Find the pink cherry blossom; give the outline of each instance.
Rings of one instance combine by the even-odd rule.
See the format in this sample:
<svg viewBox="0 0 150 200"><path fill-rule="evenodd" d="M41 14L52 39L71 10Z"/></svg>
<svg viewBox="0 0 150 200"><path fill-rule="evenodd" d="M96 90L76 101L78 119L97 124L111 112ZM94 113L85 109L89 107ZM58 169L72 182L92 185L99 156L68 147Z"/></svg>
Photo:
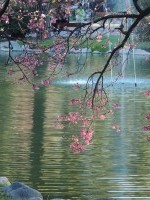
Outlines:
<svg viewBox="0 0 150 200"><path fill-rule="evenodd" d="M46 29L43 33L43 37L44 39L48 38L49 34L47 30Z"/></svg>
<svg viewBox="0 0 150 200"><path fill-rule="evenodd" d="M85 149L83 144L82 143L74 142L70 144L70 149L76 154L78 154L84 151Z"/></svg>
<svg viewBox="0 0 150 200"><path fill-rule="evenodd" d="M23 54L15 58L15 62L24 66L28 68L29 69L33 69L40 65L41 64L37 57L35 56L37 55L29 54L31 55L24 53Z"/></svg>
<svg viewBox="0 0 150 200"><path fill-rule="evenodd" d="M8 16L4 14L4 16L3 14L0 20L1 21L7 24L9 24L9 20Z"/></svg>
<svg viewBox="0 0 150 200"><path fill-rule="evenodd" d="M70 149L76 154L78 154L84 151L84 145L83 144L79 142L79 138L76 136L72 135L72 141L73 141L70 145Z"/></svg>
<svg viewBox="0 0 150 200"><path fill-rule="evenodd" d="M81 107L82 107L82 102L80 98L76 98L78 99L71 99L70 101L70 105L75 105Z"/></svg>
<svg viewBox="0 0 150 200"><path fill-rule="evenodd" d="M114 103L112 106L113 109L116 109L120 107L118 103Z"/></svg>
<svg viewBox="0 0 150 200"><path fill-rule="evenodd" d="M84 139L84 143L87 145L91 144L91 139L92 141L94 131L89 129L90 130L81 129L80 133L82 138Z"/></svg>
<svg viewBox="0 0 150 200"><path fill-rule="evenodd" d="M113 115L114 114L113 110L109 110L108 114Z"/></svg>
<svg viewBox="0 0 150 200"><path fill-rule="evenodd" d="M64 129L65 126L63 124L57 123L56 125L55 123L55 128L60 129Z"/></svg>
<svg viewBox="0 0 150 200"><path fill-rule="evenodd" d="M144 93L145 96L150 96L150 90L149 90L145 92Z"/></svg>
<svg viewBox="0 0 150 200"><path fill-rule="evenodd" d="M116 132L120 132L121 130L119 126L120 125L114 124L112 125L112 129L116 130Z"/></svg>
<svg viewBox="0 0 150 200"><path fill-rule="evenodd" d="M81 88L80 87L79 83L77 83L73 85L73 90L77 90Z"/></svg>
<svg viewBox="0 0 150 200"><path fill-rule="evenodd" d="M41 84L45 86L48 86L50 84L50 80L44 80L40 82L42 83Z"/></svg>
<svg viewBox="0 0 150 200"><path fill-rule="evenodd" d="M7 73L10 77L11 76L14 74L14 70L10 69L7 71Z"/></svg>
<svg viewBox="0 0 150 200"><path fill-rule="evenodd" d="M46 23L46 19L44 14L40 14L40 13L36 11L36 13L35 11L33 15L32 15L30 20L28 24L28 28L30 28L30 30L34 31L38 31L42 29L43 30L44 30Z"/></svg>
<svg viewBox="0 0 150 200"><path fill-rule="evenodd" d="M35 0L28 0L27 4L30 5L37 3L37 1Z"/></svg>
<svg viewBox="0 0 150 200"><path fill-rule="evenodd" d="M80 113L76 112L69 112L68 116L67 117L68 122L70 122L75 124L79 123L77 122L80 121L82 119L82 115L81 117Z"/></svg>
<svg viewBox="0 0 150 200"><path fill-rule="evenodd" d="M100 42L101 42L102 38L102 35L100 33L96 38L97 41Z"/></svg>
<svg viewBox="0 0 150 200"><path fill-rule="evenodd" d="M149 143L150 141L150 136L146 136L148 137L146 138Z"/></svg>
<svg viewBox="0 0 150 200"><path fill-rule="evenodd" d="M150 125L147 125L143 127L143 130L146 131L150 131Z"/></svg>
<svg viewBox="0 0 150 200"><path fill-rule="evenodd" d="M57 119L59 122L63 121L67 121L67 115L61 115L57 117Z"/></svg>
<svg viewBox="0 0 150 200"><path fill-rule="evenodd" d="M130 44L130 47L131 49L136 48L136 44Z"/></svg>
<svg viewBox="0 0 150 200"><path fill-rule="evenodd" d="M67 5L65 9L65 13L68 15L70 14L71 10L71 6Z"/></svg>
<svg viewBox="0 0 150 200"><path fill-rule="evenodd" d="M106 115L104 114L100 114L99 113L98 118L102 120L106 119Z"/></svg>
<svg viewBox="0 0 150 200"><path fill-rule="evenodd" d="M150 120L150 114L149 114L145 116L146 121L147 120Z"/></svg>
<svg viewBox="0 0 150 200"><path fill-rule="evenodd" d="M34 91L39 90L39 87L35 85L33 85L32 88Z"/></svg>
<svg viewBox="0 0 150 200"><path fill-rule="evenodd" d="M82 126L87 127L90 125L90 120L84 119L86 120L82 120L81 124L82 122Z"/></svg>
<svg viewBox="0 0 150 200"><path fill-rule="evenodd" d="M79 141L79 138L76 136L72 135L72 141L76 143L80 142Z"/></svg>
<svg viewBox="0 0 150 200"><path fill-rule="evenodd" d="M52 17L51 19L51 23L54 23L55 25L57 18L56 17Z"/></svg>
<svg viewBox="0 0 150 200"><path fill-rule="evenodd" d="M92 100L91 99L87 99L86 101L86 105L90 108L92 108Z"/></svg>

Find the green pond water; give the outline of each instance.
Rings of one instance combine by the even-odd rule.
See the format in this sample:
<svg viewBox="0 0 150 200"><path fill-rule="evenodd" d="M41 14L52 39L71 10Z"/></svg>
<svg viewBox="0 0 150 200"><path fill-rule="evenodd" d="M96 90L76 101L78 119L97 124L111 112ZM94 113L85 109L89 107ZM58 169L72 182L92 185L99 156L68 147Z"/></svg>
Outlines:
<svg viewBox="0 0 150 200"><path fill-rule="evenodd" d="M150 113L150 98L143 96L144 92L150 88L150 66L148 61L146 61L144 56L136 56L136 78L134 72L132 56L129 60L125 70L125 79L119 79L113 87L109 88L110 97L110 101L119 103L120 107L116 112L115 118L121 128L121 132L117 133L111 128L112 118L102 121L96 121L95 128L95 134L93 144L88 147L85 152L79 155L74 155L69 149L64 130L59 130L55 128L56 116L72 111L71 106L68 106L68 101L75 97L75 93L72 89L72 85L77 82L84 84L88 75L95 67L95 69L105 62L104 55L89 55L88 58L87 70L82 72L71 79L58 78L54 84L44 88L34 93L30 85L23 85L14 83L7 77L4 65L6 59L6 55L1 55L0 58L1 69L0 74L0 176L6 176L11 182L20 181L36 189L41 192L45 200L50 200L59 198L66 200L96 200L104 198L117 199L150 199L150 143L145 139L149 133L142 132L142 127L147 124L144 118L146 114ZM72 55L68 60L66 67L74 67L74 58L78 56ZM114 77L114 72L108 73L105 80L108 84ZM84 56L78 60L81 62ZM135 88L135 80L137 84Z"/></svg>

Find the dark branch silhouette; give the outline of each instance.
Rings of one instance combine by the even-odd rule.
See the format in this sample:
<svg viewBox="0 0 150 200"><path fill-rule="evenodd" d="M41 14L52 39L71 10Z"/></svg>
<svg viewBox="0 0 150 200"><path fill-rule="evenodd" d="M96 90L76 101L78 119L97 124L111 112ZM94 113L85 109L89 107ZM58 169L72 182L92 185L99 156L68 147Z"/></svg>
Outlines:
<svg viewBox="0 0 150 200"><path fill-rule="evenodd" d="M5 12L10 2L10 0L5 0L5 1L0 11L0 19L1 17Z"/></svg>

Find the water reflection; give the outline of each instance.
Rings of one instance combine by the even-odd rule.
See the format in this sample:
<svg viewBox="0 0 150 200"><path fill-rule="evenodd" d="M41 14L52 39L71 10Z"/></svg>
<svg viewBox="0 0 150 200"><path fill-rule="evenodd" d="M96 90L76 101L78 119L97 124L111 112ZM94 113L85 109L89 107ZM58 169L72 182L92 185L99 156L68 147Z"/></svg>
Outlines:
<svg viewBox="0 0 150 200"><path fill-rule="evenodd" d="M4 68L1 72L0 97L0 176L7 176L12 181L18 180L24 182L41 191L45 199L62 198L66 200L96 200L101 198L128 199L149 198L150 186L150 175L149 171L150 161L150 152L149 143L146 141L141 129L144 123L144 116L150 109L150 101L143 96L144 91L150 86L149 81L149 64L142 58L137 57L137 80L144 80L146 84L137 84L137 88L129 84L119 84L109 89L111 103L119 102L121 107L116 113L116 120L121 126L121 132L117 133L110 127L113 122L111 118L105 121L100 122L96 121L96 133L94 139L94 143L83 154L76 156L69 152L67 145L67 141L63 139L65 131L55 129L55 120L58 115L69 112L72 108L68 104L68 100L75 95L69 83L81 80L85 81L85 78L92 70L91 66L100 67L105 61L97 56L88 57L89 61L87 72L82 72L71 80L59 79L53 86L44 88L36 93L32 92L30 86L17 85L13 84L6 78ZM126 75L131 81L133 77L132 64L131 59L126 67ZM69 67L73 65L70 58L69 62Z"/></svg>
<svg viewBox="0 0 150 200"><path fill-rule="evenodd" d="M40 91L36 93L34 93L33 100L33 114L32 119L33 123L31 131L32 135L31 136L31 144L30 149L31 147L30 154L31 167L30 174L30 180L32 180L33 187L36 188L42 183L41 174L42 174L41 169L41 158L43 157L44 153L44 147L43 149L44 141L44 124L45 106L45 92L43 88L43 91Z"/></svg>

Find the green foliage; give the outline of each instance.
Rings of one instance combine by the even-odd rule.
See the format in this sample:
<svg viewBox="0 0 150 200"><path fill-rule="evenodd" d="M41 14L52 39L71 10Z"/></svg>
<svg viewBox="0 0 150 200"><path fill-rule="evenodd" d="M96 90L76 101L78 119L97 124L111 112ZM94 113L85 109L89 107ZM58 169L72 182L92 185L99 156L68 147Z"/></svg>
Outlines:
<svg viewBox="0 0 150 200"><path fill-rule="evenodd" d="M150 41L150 26L145 18L143 21L142 19L142 21L137 29L137 34L139 38L139 41L143 42L144 41Z"/></svg>
<svg viewBox="0 0 150 200"><path fill-rule="evenodd" d="M54 41L55 40L48 39L44 39L46 40L42 40L42 42L40 44L41 48L46 48L52 45Z"/></svg>
<svg viewBox="0 0 150 200"><path fill-rule="evenodd" d="M150 43L146 41L142 41L144 42L138 42L136 46L138 49L143 49L149 51L150 51Z"/></svg>
<svg viewBox="0 0 150 200"><path fill-rule="evenodd" d="M0 193L0 200L8 200L8 196L7 198L6 195L4 195L1 191Z"/></svg>
<svg viewBox="0 0 150 200"><path fill-rule="evenodd" d="M93 51L106 52L108 51L108 45L106 45L104 41L98 42L95 41L89 45L89 48Z"/></svg>
<svg viewBox="0 0 150 200"><path fill-rule="evenodd" d="M144 9L150 6L150 1L148 0L142 0L140 1L139 2L141 7Z"/></svg>
<svg viewBox="0 0 150 200"><path fill-rule="evenodd" d="M26 34L30 32L27 26L29 19L29 17L25 16L27 17L22 17L24 18L20 20L10 17L9 20L9 24L5 24L4 27L5 34L6 33L10 35L15 38L21 37L19 38L25 37Z"/></svg>
<svg viewBox="0 0 150 200"><path fill-rule="evenodd" d="M118 40L118 35L112 35L108 36L104 36L101 41L98 41L95 39L89 42L89 46L88 47L93 51L106 52L110 50L110 47L108 46L111 46L111 49L114 48L114 47L116 44Z"/></svg>
<svg viewBox="0 0 150 200"><path fill-rule="evenodd" d="M146 18L142 20L137 29L137 32L139 39L141 42L146 41L150 41L150 25L147 18ZM140 3L141 7L144 9L148 7L150 7L150 1L148 0L141 0Z"/></svg>

